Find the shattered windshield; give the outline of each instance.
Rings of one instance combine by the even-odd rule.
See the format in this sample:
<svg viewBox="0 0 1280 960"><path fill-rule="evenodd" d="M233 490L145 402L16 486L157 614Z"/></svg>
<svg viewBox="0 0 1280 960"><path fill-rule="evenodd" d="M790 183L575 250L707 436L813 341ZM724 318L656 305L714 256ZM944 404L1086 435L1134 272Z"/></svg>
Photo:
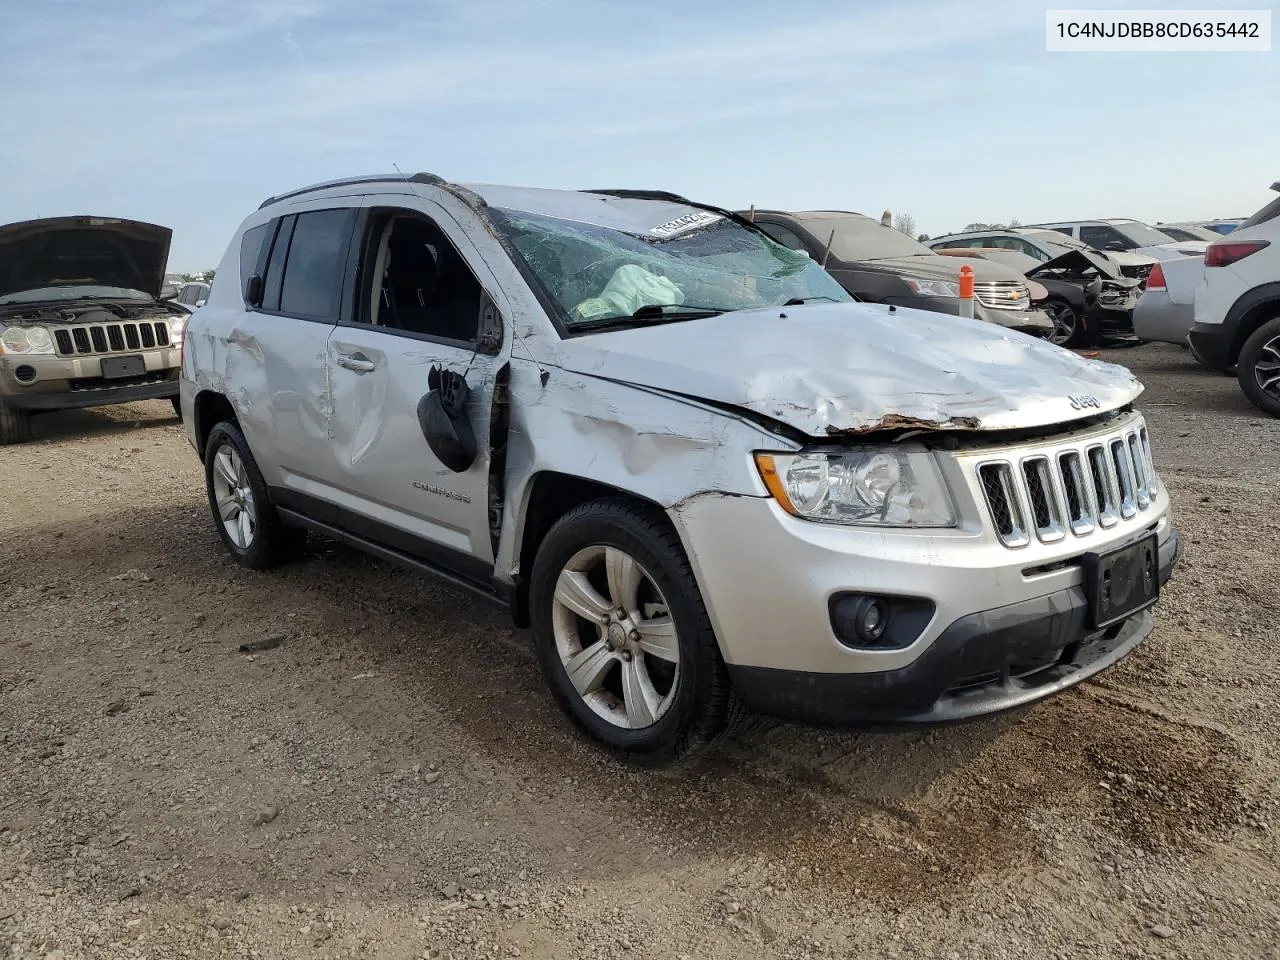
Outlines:
<svg viewBox="0 0 1280 960"><path fill-rule="evenodd" d="M824 270L808 258L728 218L709 212L695 211L676 220L634 233L586 222L493 207L490 214L558 308L569 330L669 321L812 300L848 302L853 298Z"/></svg>

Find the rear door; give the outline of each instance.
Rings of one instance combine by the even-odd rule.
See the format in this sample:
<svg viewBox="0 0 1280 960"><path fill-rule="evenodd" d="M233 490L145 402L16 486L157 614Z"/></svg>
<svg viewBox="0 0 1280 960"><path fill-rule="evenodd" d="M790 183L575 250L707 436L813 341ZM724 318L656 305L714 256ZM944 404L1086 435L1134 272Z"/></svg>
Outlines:
<svg viewBox="0 0 1280 960"><path fill-rule="evenodd" d="M336 207L331 201L293 211L267 225L254 270L260 287L260 299L229 334L229 348L238 352L228 359L228 373L237 390L254 402L238 404L241 425L277 503L325 519L333 519L333 510L326 505L322 475L329 459L330 403L326 363L327 342L337 322L345 284L347 257L358 207Z"/></svg>
<svg viewBox="0 0 1280 960"><path fill-rule="evenodd" d="M456 220L442 207L426 199L397 197L392 205L371 198L362 213L351 258L357 281L343 320L328 342L327 361L333 407L326 479L341 510L343 527L365 538L409 554L472 580L489 583L494 558L488 514L490 417L496 378L510 351L503 333L504 300L494 277ZM434 447L423 427L434 379L457 374L470 394L455 426L474 437L474 458L461 465Z"/></svg>

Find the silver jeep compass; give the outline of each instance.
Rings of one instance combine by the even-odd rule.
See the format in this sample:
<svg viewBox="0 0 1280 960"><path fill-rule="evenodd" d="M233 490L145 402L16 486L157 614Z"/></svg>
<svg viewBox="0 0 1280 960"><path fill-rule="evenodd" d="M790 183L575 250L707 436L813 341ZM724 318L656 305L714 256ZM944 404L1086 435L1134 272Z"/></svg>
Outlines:
<svg viewBox="0 0 1280 960"><path fill-rule="evenodd" d="M529 626L548 685L569 716L594 739L635 759L679 757L721 733L740 707L816 723L925 723L964 719L1027 704L1086 679L1128 654L1151 632L1152 608L1180 553L1131 373L989 323L853 300L817 263L777 243L738 215L659 192L461 186L421 174L335 181L271 198L245 220L217 271L218 281L187 331L180 389L185 426L205 466L212 517L227 548L247 568L266 568L298 553L309 530L450 581L509 607L517 625Z"/></svg>

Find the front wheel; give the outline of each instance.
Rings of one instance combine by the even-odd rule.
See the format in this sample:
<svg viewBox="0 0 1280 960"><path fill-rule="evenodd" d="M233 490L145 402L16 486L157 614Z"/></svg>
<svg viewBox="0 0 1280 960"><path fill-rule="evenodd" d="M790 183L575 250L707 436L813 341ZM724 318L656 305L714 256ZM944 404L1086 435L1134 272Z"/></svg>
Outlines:
<svg viewBox="0 0 1280 960"><path fill-rule="evenodd" d="M1273 417L1280 417L1280 316L1265 323L1248 338L1241 350L1237 365L1237 378L1246 397L1257 407Z"/></svg>
<svg viewBox="0 0 1280 960"><path fill-rule="evenodd" d="M1046 301L1042 308L1049 316L1053 324L1053 329L1049 336L1050 341L1057 345L1066 347L1078 345L1082 341L1084 332L1078 312L1066 301L1054 298Z"/></svg>
<svg viewBox="0 0 1280 960"><path fill-rule="evenodd" d="M182 411L180 397L174 395L171 399L172 408L175 414L181 421L182 418Z"/></svg>
<svg viewBox="0 0 1280 960"><path fill-rule="evenodd" d="M8 405L0 397L0 445L16 444L27 441L30 436L30 413L26 410Z"/></svg>
<svg viewBox="0 0 1280 960"><path fill-rule="evenodd" d="M250 569L269 569L300 554L305 542L305 532L288 528L283 524L269 498L268 490L242 433L234 422L224 421L214 427L205 446L205 467L208 499L218 533L228 551L243 566Z"/></svg>
<svg viewBox="0 0 1280 960"><path fill-rule="evenodd" d="M675 533L661 513L625 500L606 499L585 504L569 512L554 525L539 548L533 567L530 598L539 663L554 696L575 724L596 741L632 760L658 764L687 755L723 732L734 702L728 676L692 571Z"/></svg>

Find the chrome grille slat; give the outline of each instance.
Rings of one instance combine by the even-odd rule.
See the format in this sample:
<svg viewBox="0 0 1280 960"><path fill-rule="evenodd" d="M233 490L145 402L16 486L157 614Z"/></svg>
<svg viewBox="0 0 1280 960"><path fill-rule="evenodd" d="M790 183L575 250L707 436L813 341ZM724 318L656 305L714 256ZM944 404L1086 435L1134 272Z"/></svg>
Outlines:
<svg viewBox="0 0 1280 960"><path fill-rule="evenodd" d="M998 536L1006 546L1015 547L1024 545L1030 542L1024 519L1025 512L1013 481L1011 464L1005 462L983 464L978 469L979 479L984 489L989 510Z"/></svg>
<svg viewBox="0 0 1280 960"><path fill-rule="evenodd" d="M1036 540L1046 544L1061 542L1071 537L1085 538L1101 530L1111 529L1123 522L1141 519L1156 503L1160 488L1151 453L1148 432L1139 422L1092 439L1036 445L1025 451L1013 451L1005 458L984 459L976 464L977 481L999 541L1009 548L1024 546Z"/></svg>
<svg viewBox="0 0 1280 960"><path fill-rule="evenodd" d="M1134 476L1133 465L1130 459L1128 446L1122 437L1110 441L1108 447L1120 495L1120 514L1123 519L1129 519L1136 515L1138 508Z"/></svg>
<svg viewBox="0 0 1280 960"><path fill-rule="evenodd" d="M1064 538L1066 534L1064 521L1065 513L1060 496L1054 482L1053 473L1048 456L1039 455L1022 459L1022 474L1031 510L1030 514L1037 537L1043 542L1055 542Z"/></svg>

